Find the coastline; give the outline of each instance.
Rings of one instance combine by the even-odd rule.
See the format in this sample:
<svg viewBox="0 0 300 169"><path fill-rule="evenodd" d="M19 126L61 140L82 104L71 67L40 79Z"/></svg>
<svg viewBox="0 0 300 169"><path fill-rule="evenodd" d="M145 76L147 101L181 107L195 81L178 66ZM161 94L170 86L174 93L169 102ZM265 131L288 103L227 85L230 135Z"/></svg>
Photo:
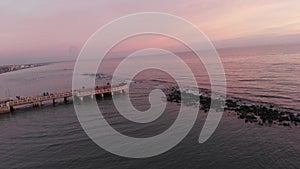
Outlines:
<svg viewBox="0 0 300 169"><path fill-rule="evenodd" d="M32 64L25 64L9 65L4 65L0 66L0 75L6 73L13 72L21 70L34 68L48 65L52 64L54 63L34 63Z"/></svg>

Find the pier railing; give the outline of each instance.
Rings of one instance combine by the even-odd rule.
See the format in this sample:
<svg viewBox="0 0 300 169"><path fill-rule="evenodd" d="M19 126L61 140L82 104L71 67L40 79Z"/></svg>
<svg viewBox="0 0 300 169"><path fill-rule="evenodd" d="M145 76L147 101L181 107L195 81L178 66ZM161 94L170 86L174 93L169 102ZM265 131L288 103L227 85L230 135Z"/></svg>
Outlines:
<svg viewBox="0 0 300 169"><path fill-rule="evenodd" d="M89 96L93 97L95 95L99 95L103 98L104 94L109 94L113 95L116 91L122 93L128 88L127 84L120 84L122 85L112 87L108 86L99 87L92 89L86 89L70 91L61 92L48 94L46 95L32 97L32 96L19 99L10 100L4 103L0 103L0 113L6 113L12 111L15 106L19 106L33 104L31 105L36 106L43 105L44 102L49 101L53 101L53 104L55 104L57 99L62 99L62 97L66 103L70 97L77 97L83 100L83 97Z"/></svg>

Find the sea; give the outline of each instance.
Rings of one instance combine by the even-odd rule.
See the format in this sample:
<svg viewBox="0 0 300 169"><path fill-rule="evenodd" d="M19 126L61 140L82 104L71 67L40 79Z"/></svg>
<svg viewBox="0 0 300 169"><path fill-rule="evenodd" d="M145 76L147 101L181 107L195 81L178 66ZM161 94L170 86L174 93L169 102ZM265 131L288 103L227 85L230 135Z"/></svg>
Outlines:
<svg viewBox="0 0 300 169"><path fill-rule="evenodd" d="M241 169L265 168L280 169L300 169L300 126L285 127L276 125L264 126L245 122L237 118L235 112L224 112L221 121L213 135L205 142L200 144L198 140L200 132L206 117L205 113L200 110L194 126L184 139L172 149L156 156L145 158L132 158L122 157L111 153L100 147L90 139L81 126L76 115L73 103L66 103L61 102L54 107L50 102L41 107L34 108L30 106L16 108L12 113L0 115L0 169L15 168L22 169L41 168L45 169L60 168L66 168L79 169L83 168L124 169L142 168L147 169L163 169L167 168L178 169L200 168L207 169ZM300 112L300 50L299 45L278 45L270 46L217 49L224 67L227 86L227 97L244 99L255 104L270 104L296 112ZM75 61L55 63L39 67L0 74L0 99L41 95L45 92L52 93L71 90L72 86L72 77ZM127 135L146 138L161 133L173 124L181 104L171 102L160 118L148 124L133 124L120 115L115 108L111 97L108 96L102 99L97 99L98 104L105 115L107 121L122 133ZM149 109L150 105L148 97L151 90L175 85L174 80L166 72L150 69L139 73L134 79L130 79L130 87L127 92L134 106L141 111ZM198 86L205 89L210 89L209 77L202 63L190 52L182 52L178 54L192 70L197 80ZM113 71L123 58L106 58L99 68L99 73L95 82L103 85L110 81ZM156 61L169 66L169 60L161 58ZM127 81L125 72L122 80ZM81 75L96 78L88 74ZM109 133L100 133L104 137ZM120 95L119 99L125 96Z"/></svg>

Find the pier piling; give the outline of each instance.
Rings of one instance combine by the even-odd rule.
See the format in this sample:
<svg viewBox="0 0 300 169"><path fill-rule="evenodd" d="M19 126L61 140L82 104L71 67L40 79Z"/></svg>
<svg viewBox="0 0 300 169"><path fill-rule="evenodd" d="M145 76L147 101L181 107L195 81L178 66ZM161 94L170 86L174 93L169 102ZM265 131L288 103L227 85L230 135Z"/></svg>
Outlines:
<svg viewBox="0 0 300 169"><path fill-rule="evenodd" d="M53 102L53 106L57 105L56 104L56 99L53 99L52 102Z"/></svg>
<svg viewBox="0 0 300 169"><path fill-rule="evenodd" d="M64 97L64 102L66 103L70 102L69 101L68 97Z"/></svg>

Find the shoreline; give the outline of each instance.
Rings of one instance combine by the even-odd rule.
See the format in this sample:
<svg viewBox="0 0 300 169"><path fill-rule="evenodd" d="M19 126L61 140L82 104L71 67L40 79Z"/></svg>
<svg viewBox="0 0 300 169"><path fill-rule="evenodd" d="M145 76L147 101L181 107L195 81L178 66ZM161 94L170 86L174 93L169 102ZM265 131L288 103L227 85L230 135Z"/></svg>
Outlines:
<svg viewBox="0 0 300 169"><path fill-rule="evenodd" d="M55 62L50 62L48 63L40 63L24 64L8 65L4 65L0 66L0 75L3 74L11 72L15 72L21 70L29 69L33 68L40 67L52 64Z"/></svg>

